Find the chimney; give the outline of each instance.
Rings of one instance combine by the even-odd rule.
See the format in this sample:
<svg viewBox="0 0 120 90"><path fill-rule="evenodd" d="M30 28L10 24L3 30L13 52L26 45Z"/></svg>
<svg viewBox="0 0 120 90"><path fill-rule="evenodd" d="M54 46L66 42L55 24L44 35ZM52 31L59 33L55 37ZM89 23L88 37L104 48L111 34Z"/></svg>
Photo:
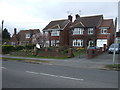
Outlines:
<svg viewBox="0 0 120 90"><path fill-rule="evenodd" d="M75 15L76 19L80 18L81 17L77 14Z"/></svg>
<svg viewBox="0 0 120 90"><path fill-rule="evenodd" d="M14 27L14 35L16 35L17 31L16 27L15 29Z"/></svg>
<svg viewBox="0 0 120 90"><path fill-rule="evenodd" d="M69 19L72 23L72 16L70 14L68 17L68 21Z"/></svg>

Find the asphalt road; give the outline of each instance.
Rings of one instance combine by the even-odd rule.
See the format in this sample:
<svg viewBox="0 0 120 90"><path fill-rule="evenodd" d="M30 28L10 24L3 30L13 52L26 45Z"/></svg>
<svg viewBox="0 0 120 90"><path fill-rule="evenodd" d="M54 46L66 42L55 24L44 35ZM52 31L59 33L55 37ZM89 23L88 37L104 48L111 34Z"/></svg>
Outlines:
<svg viewBox="0 0 120 90"><path fill-rule="evenodd" d="M10 61L3 61L2 64L2 84L3 88L117 88L118 86L118 72L116 71L99 70L95 69L83 68L70 67L66 66L53 65L48 63L48 64L43 63L39 64L26 63L22 62Z"/></svg>

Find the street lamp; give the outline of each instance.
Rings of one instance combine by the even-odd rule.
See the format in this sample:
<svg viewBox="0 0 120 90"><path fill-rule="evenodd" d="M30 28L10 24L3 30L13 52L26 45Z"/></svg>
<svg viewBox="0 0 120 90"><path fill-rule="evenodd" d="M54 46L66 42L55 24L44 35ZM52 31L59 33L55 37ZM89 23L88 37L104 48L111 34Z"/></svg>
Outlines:
<svg viewBox="0 0 120 90"><path fill-rule="evenodd" d="M2 30L3 32L3 28L4 20L2 20Z"/></svg>
<svg viewBox="0 0 120 90"><path fill-rule="evenodd" d="M115 49L116 37L116 31L117 27L116 29L117 25L117 18L116 16L115 23L115 31L114 35L115 33L114 38L114 47L113 60L113 64L115 64Z"/></svg>

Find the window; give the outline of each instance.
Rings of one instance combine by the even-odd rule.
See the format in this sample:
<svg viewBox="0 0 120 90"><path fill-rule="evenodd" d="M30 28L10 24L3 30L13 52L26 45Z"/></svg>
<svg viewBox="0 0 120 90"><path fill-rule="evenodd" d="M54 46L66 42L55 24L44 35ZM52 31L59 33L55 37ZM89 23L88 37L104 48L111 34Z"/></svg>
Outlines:
<svg viewBox="0 0 120 90"><path fill-rule="evenodd" d="M88 46L93 46L94 45L94 41L92 40L91 39L88 43Z"/></svg>
<svg viewBox="0 0 120 90"><path fill-rule="evenodd" d="M15 42L11 42L11 45L16 45L16 43Z"/></svg>
<svg viewBox="0 0 120 90"><path fill-rule="evenodd" d="M82 28L74 28L73 33L73 35L78 35L83 34L84 29Z"/></svg>
<svg viewBox="0 0 120 90"><path fill-rule="evenodd" d="M83 40L77 39L78 40L73 40L73 46L78 46L82 47L83 45Z"/></svg>
<svg viewBox="0 0 120 90"><path fill-rule="evenodd" d="M48 35L48 32L44 32L45 35Z"/></svg>
<svg viewBox="0 0 120 90"><path fill-rule="evenodd" d="M26 34L26 38L30 38L30 34Z"/></svg>
<svg viewBox="0 0 120 90"><path fill-rule="evenodd" d="M49 47L49 41L45 41L45 45L43 46L48 47Z"/></svg>
<svg viewBox="0 0 120 90"><path fill-rule="evenodd" d="M51 46L59 46L59 40L51 40Z"/></svg>
<svg viewBox="0 0 120 90"><path fill-rule="evenodd" d="M88 28L88 34L93 34L93 28Z"/></svg>
<svg viewBox="0 0 120 90"><path fill-rule="evenodd" d="M53 30L55 31L51 31L51 36L59 36L60 32L61 31Z"/></svg>
<svg viewBox="0 0 120 90"><path fill-rule="evenodd" d="M107 28L102 28L101 30L101 34L107 34Z"/></svg>

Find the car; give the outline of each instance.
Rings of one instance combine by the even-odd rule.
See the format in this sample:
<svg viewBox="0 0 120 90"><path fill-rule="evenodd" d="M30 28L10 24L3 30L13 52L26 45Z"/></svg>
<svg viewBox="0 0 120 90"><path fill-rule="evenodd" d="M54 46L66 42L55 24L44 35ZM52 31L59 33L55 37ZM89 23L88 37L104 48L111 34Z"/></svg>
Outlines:
<svg viewBox="0 0 120 90"><path fill-rule="evenodd" d="M108 52L109 54L114 53L114 50L115 50L115 53L118 54L120 53L120 44L116 43L111 44L111 46L109 47ZM115 48L115 49L114 49Z"/></svg>

